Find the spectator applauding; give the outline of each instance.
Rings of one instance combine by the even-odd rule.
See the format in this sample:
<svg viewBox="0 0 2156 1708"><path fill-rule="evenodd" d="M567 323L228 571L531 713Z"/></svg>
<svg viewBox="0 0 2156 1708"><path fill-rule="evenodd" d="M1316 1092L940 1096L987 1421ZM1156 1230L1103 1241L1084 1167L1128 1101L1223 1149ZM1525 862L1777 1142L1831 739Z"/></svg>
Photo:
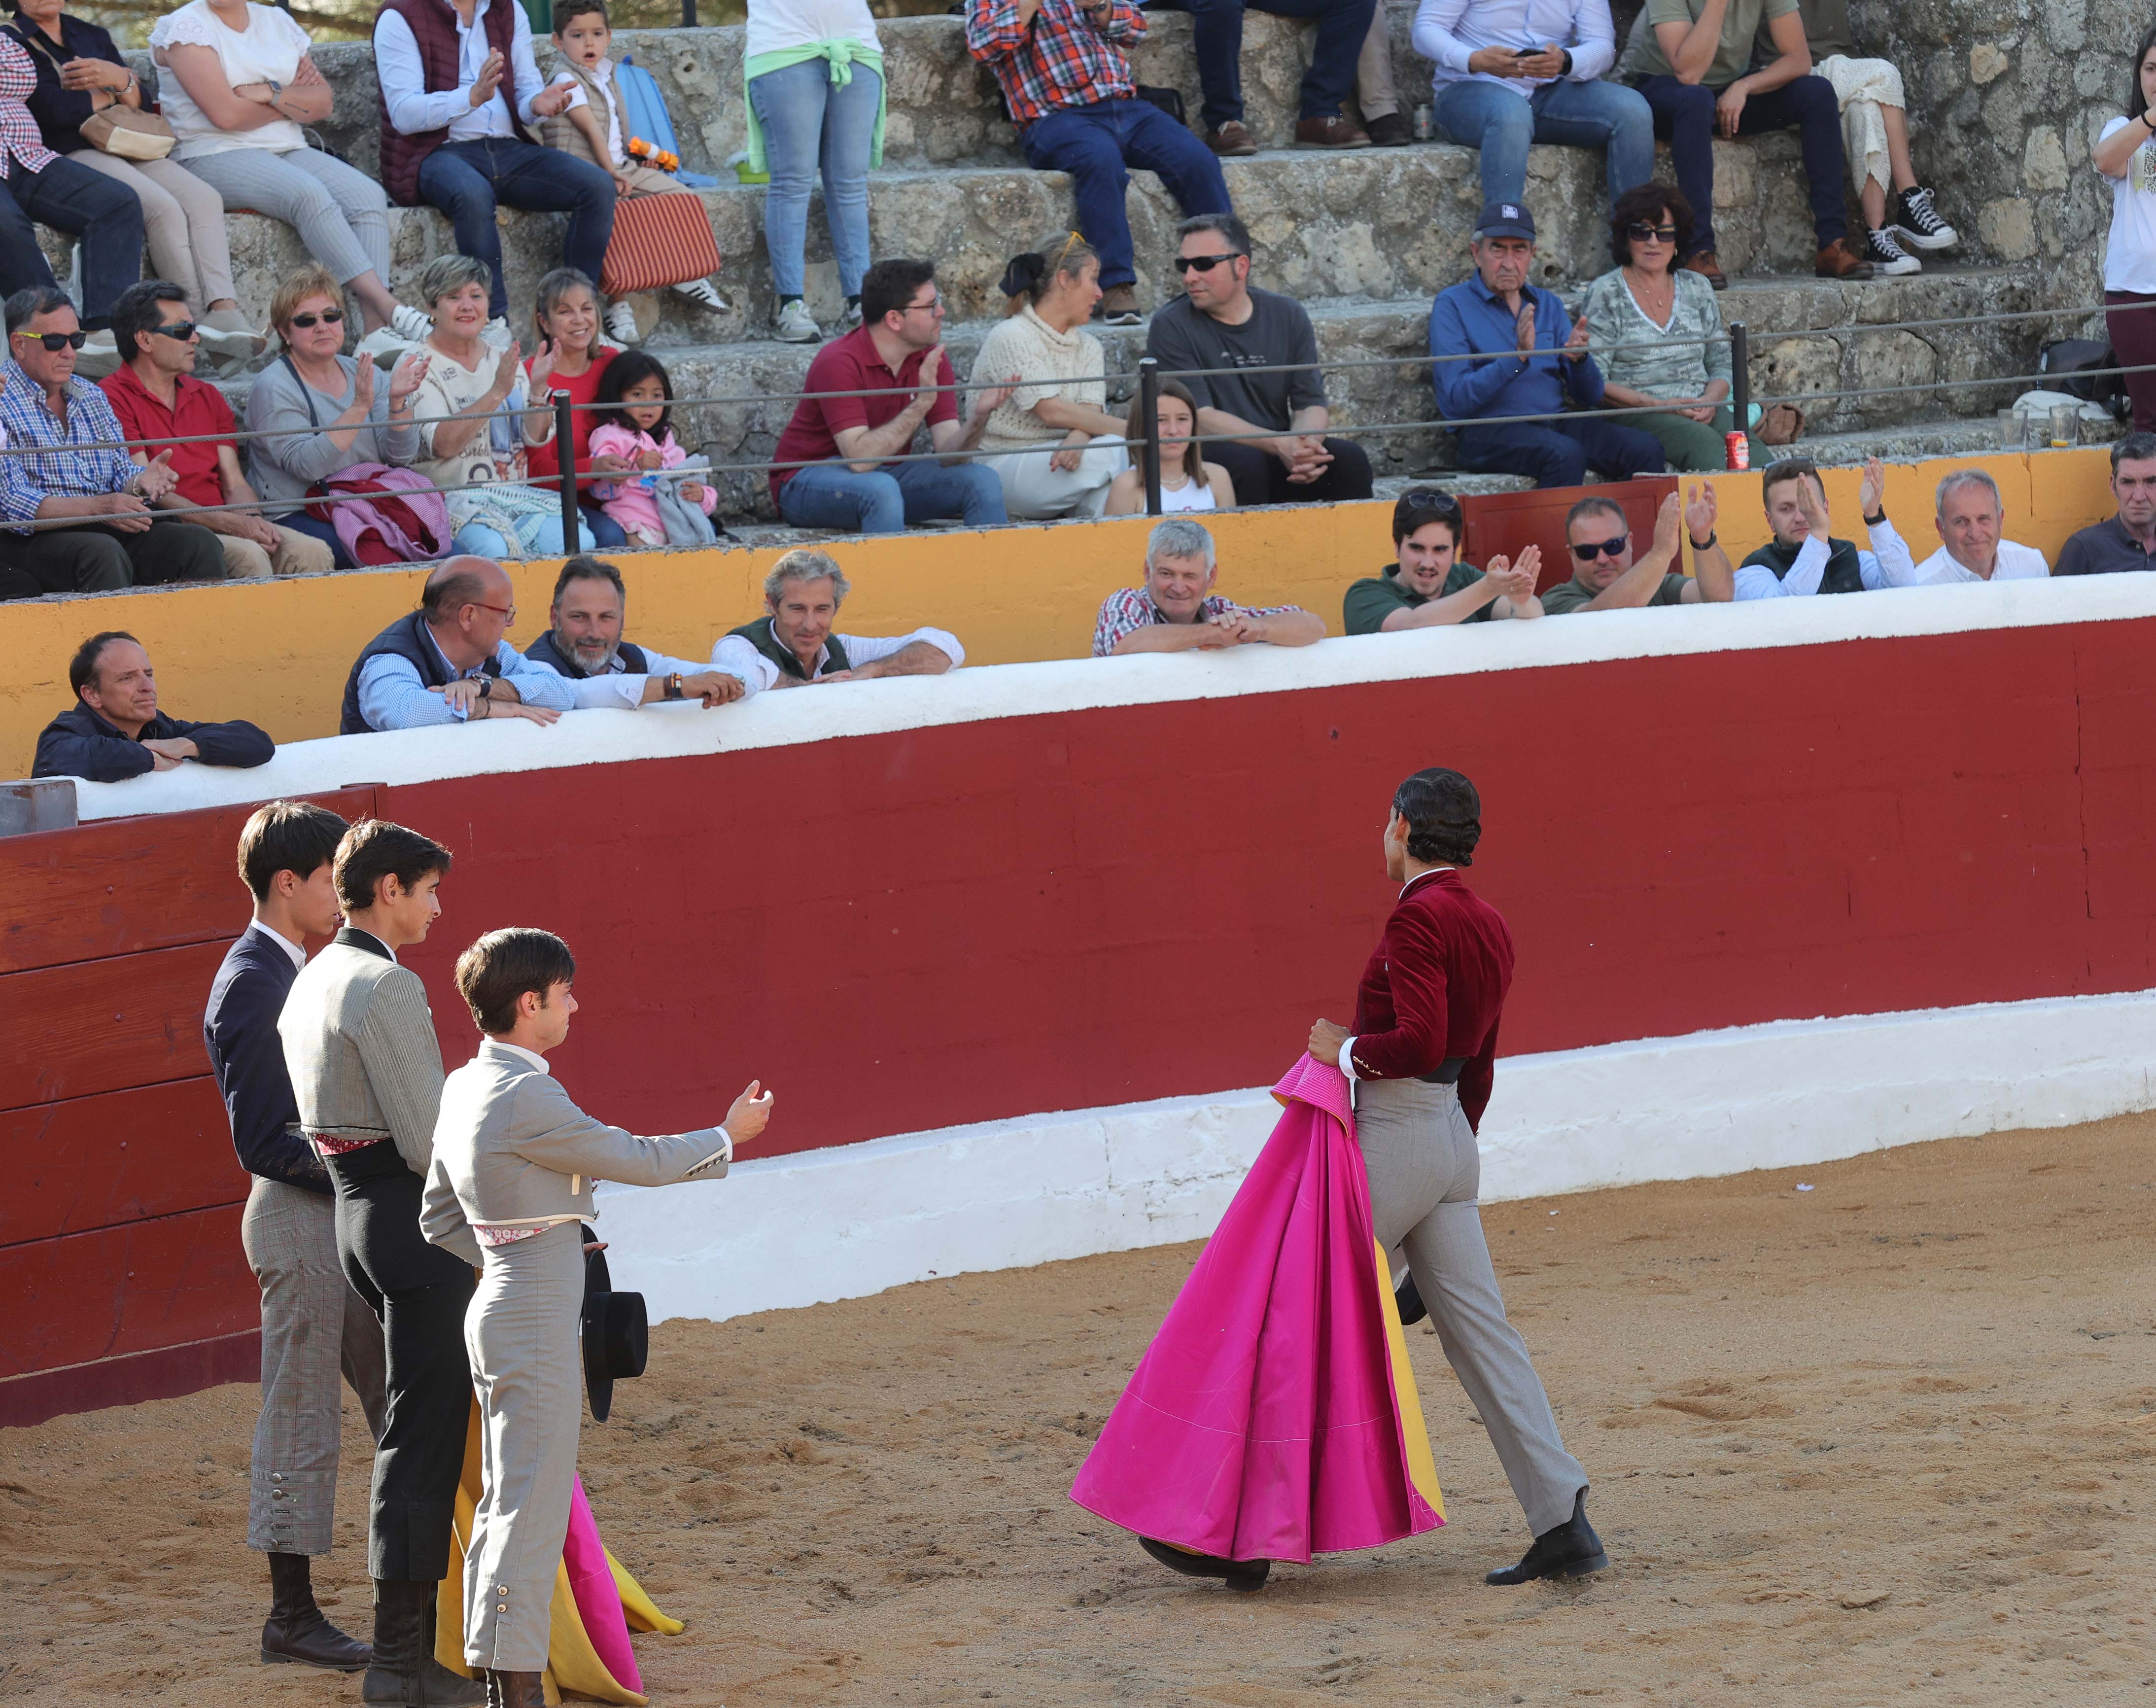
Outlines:
<svg viewBox="0 0 2156 1708"><path fill-rule="evenodd" d="M254 504L256 496L243 474L236 440L237 423L229 405L215 387L192 377L200 344L199 329L189 316L183 289L171 281L151 280L131 287L115 305L114 326L124 366L101 384L131 442L187 439L168 447L146 446L136 459L145 464L156 450L167 450L176 481L172 491L153 501L153 509L177 512L204 511L191 518L218 536L228 577L328 572L334 566L333 552L318 536L278 526L257 512L218 508Z"/></svg>
<svg viewBox="0 0 2156 1708"><path fill-rule="evenodd" d="M1510 618L1532 618L1543 613L1534 592L1541 561L1538 546L1529 545L1516 565L1502 556L1491 560L1485 571L1476 571L1459 555L1465 516L1457 499L1434 489L1418 489L1404 494L1396 503L1392 522L1397 561L1376 576L1353 582L1343 599L1344 632L1353 636Z"/></svg>
<svg viewBox="0 0 2156 1708"><path fill-rule="evenodd" d="M1543 594L1543 608L1552 616L1574 613L1732 600L1734 572L1714 532L1717 502L1712 485L1695 483L1681 510L1678 494L1670 493L1658 510L1655 539L1647 556L1635 562L1629 526L1621 507L1600 495L1584 498L1573 506L1565 519L1568 543L1576 567L1573 578ZM1681 573L1678 531L1681 521L1689 529L1695 548L1697 580Z"/></svg>
<svg viewBox="0 0 2156 1708"><path fill-rule="evenodd" d="M2156 570L2156 434L2136 431L2117 441L2111 449L2111 489L2118 506L2114 517L2077 531L2066 541L2055 573L2060 576Z"/></svg>
<svg viewBox="0 0 2156 1708"><path fill-rule="evenodd" d="M283 356L254 380L248 396L247 425L250 433L270 434L248 441L248 464L253 487L267 505L264 513L280 529L308 536L330 548L336 569L353 568L355 562L332 523L308 515L304 504L312 486L357 464L404 465L414 460L421 445L411 400L431 360L424 351L407 354L385 382L372 360L341 355L345 334L342 295L333 274L315 263L299 268L281 282L271 303L270 325L285 347Z"/></svg>
<svg viewBox="0 0 2156 1708"><path fill-rule="evenodd" d="M1593 347L1602 351L1604 406L1654 410L1621 418L1625 427L1649 433L1661 445L1669 468L1681 471L1720 470L1727 466L1726 435L1734 423L1727 402L1732 388L1732 355L1713 289L1702 274L1676 264L1690 241L1693 217L1679 192L1650 182L1619 197L1612 218L1612 252L1619 265L1589 285L1582 305Z"/></svg>
<svg viewBox="0 0 2156 1708"><path fill-rule="evenodd" d="M23 536L9 551L14 567L31 573L49 592L108 591L141 582L223 578L226 566L216 537L202 526L153 517L151 502L172 490L172 449L161 450L139 468L122 449L85 448L116 444L126 436L102 390L74 375L75 357L85 339L68 298L53 288L21 290L7 300L4 310L12 362L0 387L0 427L12 449L38 448L42 454L0 457L0 513Z"/></svg>
<svg viewBox="0 0 2156 1708"><path fill-rule="evenodd" d="M549 630L525 650L526 661L552 670L572 684L578 708L632 708L663 700L699 699L706 709L743 697L747 686L740 677L691 661L673 658L623 640L626 590L619 567L591 556L578 556L567 560L557 579L549 615Z"/></svg>
<svg viewBox="0 0 2156 1708"><path fill-rule="evenodd" d="M543 275L536 288L534 315L539 352L525 364L528 380L534 364L551 356L552 367L544 387L532 387L533 397L567 392L574 408L571 415L573 464L581 474L627 472L629 463L619 457L593 457L588 447L595 418L586 406L594 403L603 373L619 351L600 340L599 296L593 281L572 268L557 268ZM608 516L588 480L580 483L579 499L584 524L601 549L622 546L628 541L622 527ZM536 479L559 476L558 449L551 433L544 443L527 447L527 471Z"/></svg>
<svg viewBox="0 0 2156 1708"><path fill-rule="evenodd" d="M1942 542L1940 548L1916 567L1912 585L1949 584L2048 577L2051 571L2041 551L2003 539L2004 501L1994 477L1974 468L1948 474L1937 486L1935 524Z"/></svg>
<svg viewBox="0 0 2156 1708"><path fill-rule="evenodd" d="M1197 405L1191 392L1178 380L1159 381L1153 431L1160 436L1161 506L1163 512L1200 512L1235 508L1235 493L1228 472L1219 464L1205 459L1196 439ZM1142 467L1135 464L1116 476L1102 512L1108 515L1135 515L1146 510L1146 495ZM1142 418L1142 399L1134 394L1124 428L1130 456L1137 458L1147 428Z"/></svg>
<svg viewBox="0 0 2156 1708"><path fill-rule="evenodd" d="M576 703L574 688L559 674L524 658L502 638L515 618L513 584L500 564L466 554L445 560L431 571L425 583L422 608L387 628L364 648L347 676L341 719L341 734L413 728L510 716L548 725Z"/></svg>
<svg viewBox="0 0 2156 1708"><path fill-rule="evenodd" d="M1215 543L1203 524L1179 517L1158 523L1148 536L1143 583L1111 593L1101 604L1091 645L1094 657L1122 656L1137 653L1224 649L1244 644L1308 645L1324 637L1322 620L1298 607L1244 608L1211 591L1216 580Z"/></svg>
<svg viewBox="0 0 2156 1708"><path fill-rule="evenodd" d="M977 387L1025 379L994 411L981 437L982 462L1001 479L1007 513L1019 521L1098 515L1112 480L1123 466L1123 423L1106 411L1106 357L1098 339L1083 329L1101 295L1098 254L1074 231L1041 249L1016 257L1006 267L1002 283L1011 311L988 336L973 365L973 379ZM973 413L983 413L977 392Z"/></svg>
<svg viewBox="0 0 2156 1708"><path fill-rule="evenodd" d="M159 711L153 670L146 651L130 633L108 630L85 640L70 661L69 676L79 703L47 725L37 743L33 777L71 776L102 782L122 781L152 770L172 770L189 758L207 764L244 768L260 766L274 757L274 742L262 730L244 721L211 724L182 721Z"/></svg>
<svg viewBox="0 0 2156 1708"><path fill-rule="evenodd" d="M1255 140L1245 124L1240 64L1245 6L1299 20L1315 20L1317 27L1301 89L1296 146L1330 149L1353 149L1371 146L1371 136L1342 115L1342 105L1357 82L1358 60L1363 53L1375 8L1367 0L1152 0L1163 8L1186 11L1194 15L1193 38L1202 94L1201 114L1206 144L1220 156L1247 156L1257 152Z"/></svg>
<svg viewBox="0 0 2156 1708"><path fill-rule="evenodd" d="M1568 397L1584 408L1594 409L1604 401L1604 377L1588 350L1589 323L1584 318L1571 327L1564 305L1554 293L1529 283L1536 251L1534 221L1524 205L1500 203L1483 208L1470 245L1477 274L1437 295L1429 323L1436 400L1440 417L1460 426L1460 464L1471 472L1526 474L1543 488L1583 485L1590 464L1614 480L1664 470L1666 463L1658 442L1636 428L1599 418L1578 418L1472 425L1478 418L1559 414Z"/></svg>
<svg viewBox="0 0 2156 1708"><path fill-rule="evenodd" d="M1434 115L1454 142L1479 149L1483 201L1518 203L1525 195L1528 149L1532 141L1604 149L1609 193L1614 201L1650 177L1654 154L1654 114L1638 91L1604 80L1617 59L1614 32L1608 0L1421 0L1413 24L1415 50L1435 64Z"/></svg>
<svg viewBox="0 0 2156 1708"><path fill-rule="evenodd" d="M1239 505L1368 499L1373 490L1368 458L1352 440L1325 435L1329 416L1312 323L1299 301L1250 285L1252 243L1241 222L1230 213L1188 218L1179 228L1178 268L1186 293L1152 316L1147 348L1165 372L1181 378L1198 402L1200 435L1245 435L1204 445L1206 457L1229 470ZM1289 370L1207 374L1190 371L1221 368Z"/></svg>
<svg viewBox="0 0 2156 1708"><path fill-rule="evenodd" d="M1876 457L1867 462L1861 489L1861 508L1876 554L1831 536L1824 485L1816 466L1808 459L1792 458L1771 464L1762 476L1763 497L1774 540L1747 557L1734 575L1737 599L1852 592L1907 584L1915 578L1914 560L1881 510L1885 481L1883 467Z"/></svg>
<svg viewBox="0 0 2156 1708"><path fill-rule="evenodd" d="M1154 171L1187 215L1226 212L1232 207L1218 160L1204 143L1161 109L1138 97L1124 47L1142 39L1147 23L1132 0L967 0L966 36L970 54L993 71L1029 163L1037 169L1070 173L1080 229L1102 256L1101 316L1110 325L1139 324L1133 248L1124 203L1129 166Z"/></svg>
<svg viewBox="0 0 2156 1708"><path fill-rule="evenodd" d="M2124 375L2136 435L2156 432L2156 26L2141 39L2136 55L2125 116L2107 120L2091 154L2095 167L2109 181L2113 204L2103 259L2107 330L2120 366L2142 370Z"/></svg>
<svg viewBox="0 0 2156 1708"><path fill-rule="evenodd" d="M784 520L793 526L875 533L900 532L908 522L956 515L976 527L1006 521L1001 481L992 469L964 460L1011 387L977 394L972 424L962 428L953 392L947 356L941 341L945 310L932 262L894 259L875 264L864 278L864 325L827 345L811 362L803 387L803 395L773 452L778 464L771 476L773 496ZM906 454L924 423L938 459L889 464L888 459Z"/></svg>
<svg viewBox="0 0 2156 1708"><path fill-rule="evenodd" d="M941 674L964 662L964 650L953 634L926 626L897 638L871 638L833 632L838 609L850 589L849 581L829 555L810 548L797 548L782 555L763 582L767 616L731 631L714 647L712 666L743 681L750 691L918 674Z"/></svg>
<svg viewBox="0 0 2156 1708"><path fill-rule="evenodd" d="M1873 269L1848 245L1842 185L1844 159L1835 88L1813 75L1799 0L1649 0L1633 26L1622 62L1622 74L1640 88L1655 112L1657 134L1671 140L1675 174L1701 225L1683 264L1703 274L1717 290L1726 282L1717 264L1713 228L1713 139L1799 127L1816 244L1815 271L1820 277L1867 280ZM1749 69L1763 23L1775 55L1758 69Z"/></svg>

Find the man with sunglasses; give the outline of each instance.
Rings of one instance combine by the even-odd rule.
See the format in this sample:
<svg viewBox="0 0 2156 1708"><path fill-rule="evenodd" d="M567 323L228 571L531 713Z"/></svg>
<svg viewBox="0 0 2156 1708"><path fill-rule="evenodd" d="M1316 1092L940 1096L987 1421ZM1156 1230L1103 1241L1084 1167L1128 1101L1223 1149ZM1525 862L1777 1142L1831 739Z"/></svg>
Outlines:
<svg viewBox="0 0 2156 1708"><path fill-rule="evenodd" d="M258 578L277 575L330 572L336 566L331 547L311 535L278 526L255 511L226 510L227 505L253 505L257 497L244 476L237 446L237 423L230 406L215 387L192 377L201 346L200 329L191 316L182 286L157 279L133 285L118 299L112 317L123 366L100 385L131 441L146 442L135 459L144 464L159 449L169 455L176 481L172 490L152 503L159 510L182 513L218 536L228 578ZM153 442L170 439L189 442L161 446Z"/></svg>
<svg viewBox="0 0 2156 1708"><path fill-rule="evenodd" d="M465 554L445 560L429 573L420 608L390 625L364 648L349 674L342 702L341 734L441 726L483 719L519 717L548 725L577 704L573 685L545 666L526 659L503 638L516 616L513 583L500 563Z"/></svg>
<svg viewBox="0 0 2156 1708"><path fill-rule="evenodd" d="M1649 552L1635 563L1629 525L1622 508L1612 499L1598 495L1581 499L1568 513L1564 527L1575 572L1569 580L1543 594L1543 610L1549 614L1730 601L1733 597L1734 569L1715 536L1717 505L1712 485L1695 482L1685 500L1671 492L1659 508L1654 539ZM1681 520L1694 546L1696 578L1681 572L1678 530Z"/></svg>
<svg viewBox="0 0 2156 1708"><path fill-rule="evenodd" d="M1185 294L1155 312L1148 331L1147 353L1189 389L1197 404L1199 435L1228 435L1204 444L1204 455L1228 469L1239 505L1368 500L1373 488L1368 459L1353 441L1326 434L1329 415L1313 325L1298 300L1250 285L1252 247L1248 230L1232 212L1195 216L1179 225L1177 268Z"/></svg>
<svg viewBox="0 0 2156 1708"><path fill-rule="evenodd" d="M3 312L12 361L0 385L0 425L9 448L36 448L42 454L0 457L0 518L17 533L8 556L50 592L110 591L152 582L223 579L225 562L214 536L201 526L154 517L151 507L176 482L169 449L138 466L120 446L126 435L103 391L74 372L85 338L70 300L56 289L35 286L7 298Z"/></svg>

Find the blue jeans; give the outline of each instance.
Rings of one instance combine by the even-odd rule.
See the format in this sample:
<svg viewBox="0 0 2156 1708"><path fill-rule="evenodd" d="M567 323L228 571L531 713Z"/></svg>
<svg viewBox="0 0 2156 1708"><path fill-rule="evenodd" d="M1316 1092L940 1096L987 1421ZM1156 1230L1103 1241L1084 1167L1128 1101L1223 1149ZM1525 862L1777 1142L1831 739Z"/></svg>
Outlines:
<svg viewBox="0 0 2156 1708"><path fill-rule="evenodd" d="M764 213L765 234L775 291L782 299L805 294L804 252L812 187L821 167L826 217L843 294L857 297L870 258L867 181L872 139L882 97L883 80L872 68L855 63L850 81L841 87L831 82L829 62L817 58L752 79L747 90L763 136L770 179Z"/></svg>
<svg viewBox="0 0 2156 1708"><path fill-rule="evenodd" d="M1245 7L1281 17L1317 21L1310 62L1301 85L1299 116L1305 119L1337 115L1354 85L1357 62L1370 25L1374 4L1358 0L1149 0L1148 9L1184 10L1193 16L1194 49L1201 84L1201 118L1208 131L1244 118L1240 64Z"/></svg>
<svg viewBox="0 0 2156 1708"><path fill-rule="evenodd" d="M13 194L0 197L0 295L33 287L54 288L57 284L38 245L32 221L46 224L80 238L82 267L81 327L89 331L105 330L116 298L139 280L145 228L141 203L129 186L70 159L53 159L42 172L29 172L17 161L10 161L6 187Z"/></svg>
<svg viewBox="0 0 2156 1708"><path fill-rule="evenodd" d="M778 506L785 521L798 527L875 533L901 532L907 522L956 516L975 526L998 525L1007 521L1001 480L993 469L974 463L946 466L936 462L905 463L892 469L857 473L840 462L826 462L799 469L780 489Z"/></svg>
<svg viewBox="0 0 2156 1708"><path fill-rule="evenodd" d="M1818 248L1847 236L1844 185L1845 158L1837 98L1831 83L1814 74L1796 79L1778 89L1754 94L1748 97L1737 128L1740 136L1797 127ZM1672 76L1654 76L1644 81L1640 88L1653 112L1657 134L1669 139L1677 185L1692 207L1695 217L1693 253L1714 251L1712 142L1718 90L1703 85L1686 85Z"/></svg>
<svg viewBox="0 0 2156 1708"><path fill-rule="evenodd" d="M1019 135L1027 161L1038 170L1065 172L1071 176L1078 228L1102 256L1100 282L1105 289L1135 283L1133 246L1124 204L1129 166L1157 172L1187 216L1233 211L1219 160L1200 138L1150 103L1133 97L1055 110L1023 128Z"/></svg>
<svg viewBox="0 0 2156 1708"><path fill-rule="evenodd" d="M1462 423L1457 438L1460 467L1471 473L1504 473L1532 477L1542 489L1584 485L1590 464L1612 482L1625 480L1638 474L1666 472L1667 461L1661 444L1648 433L1605 419L1581 416L1543 423L1480 427Z"/></svg>
<svg viewBox="0 0 2156 1708"><path fill-rule="evenodd" d="M495 529L482 522L470 522L456 531L453 543L456 552L480 556L499 562L531 557L542 557L568 555L571 550L585 552L595 548L591 530L580 526L578 541L574 548L566 547L559 516L549 516L540 524L533 548L528 552L517 542L506 539Z"/></svg>
<svg viewBox="0 0 2156 1708"><path fill-rule="evenodd" d="M1532 141L1605 150L1608 192L1612 203L1626 191L1650 180L1654 166L1655 115L1645 97L1634 89L1597 80L1583 82L1562 80L1543 85L1527 98L1501 85L1467 78L1447 83L1436 93L1433 116L1455 143L1480 149L1482 201L1520 203L1524 197L1528 149Z"/></svg>
<svg viewBox="0 0 2156 1708"><path fill-rule="evenodd" d="M588 531L596 549L610 550L625 546L629 541L626 532L619 523L593 503L580 500L580 513L584 527Z"/></svg>
<svg viewBox="0 0 2156 1708"><path fill-rule="evenodd" d="M492 274L489 313L506 318L508 306L496 216L497 203L526 211L566 212L570 216L562 251L562 264L579 269L594 282L599 279L613 227L616 192L611 176L597 165L559 151L524 143L511 137L445 142L422 162L417 179L421 198L450 218L459 253L486 263Z"/></svg>

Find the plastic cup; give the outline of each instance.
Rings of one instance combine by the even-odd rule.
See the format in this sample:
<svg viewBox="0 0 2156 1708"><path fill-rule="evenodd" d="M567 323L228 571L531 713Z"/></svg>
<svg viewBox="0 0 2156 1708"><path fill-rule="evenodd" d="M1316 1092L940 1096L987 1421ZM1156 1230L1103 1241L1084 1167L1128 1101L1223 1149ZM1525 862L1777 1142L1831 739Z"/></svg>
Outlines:
<svg viewBox="0 0 2156 1708"><path fill-rule="evenodd" d="M2055 449L2070 448L2075 444L2078 421L2078 406L2072 404L2057 404L2049 409L2050 446Z"/></svg>
<svg viewBox="0 0 2156 1708"><path fill-rule="evenodd" d="M1997 411L1998 443L2001 449L2015 450L2023 448L2024 433L2020 418L2015 410L2008 408Z"/></svg>

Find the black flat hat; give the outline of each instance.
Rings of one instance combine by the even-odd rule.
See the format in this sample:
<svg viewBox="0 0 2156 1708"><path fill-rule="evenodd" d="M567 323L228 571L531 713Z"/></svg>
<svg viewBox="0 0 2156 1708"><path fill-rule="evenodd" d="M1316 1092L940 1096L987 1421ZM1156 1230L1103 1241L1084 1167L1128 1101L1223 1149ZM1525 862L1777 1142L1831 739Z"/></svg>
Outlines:
<svg viewBox="0 0 2156 1708"><path fill-rule="evenodd" d="M603 1422L608 1418L614 1381L640 1377L648 1358L648 1321L644 1299L640 1293L613 1291L603 1251L586 1253L586 1285L582 1318L582 1348L590 1409L594 1421ZM588 1227L583 1232L587 1244L594 1238Z"/></svg>

